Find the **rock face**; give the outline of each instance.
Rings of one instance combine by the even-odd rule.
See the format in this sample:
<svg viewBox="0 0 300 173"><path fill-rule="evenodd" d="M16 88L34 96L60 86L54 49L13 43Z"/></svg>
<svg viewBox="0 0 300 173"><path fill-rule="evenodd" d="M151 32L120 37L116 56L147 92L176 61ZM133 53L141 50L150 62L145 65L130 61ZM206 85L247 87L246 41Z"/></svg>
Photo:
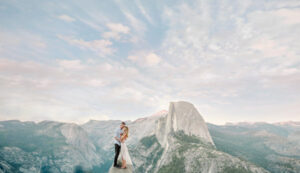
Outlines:
<svg viewBox="0 0 300 173"><path fill-rule="evenodd" d="M134 170L132 165L127 165L127 168L125 169L118 168L111 166L108 172L111 173L133 173L133 169ZM118 160L118 165L122 165L121 160Z"/></svg>
<svg viewBox="0 0 300 173"><path fill-rule="evenodd" d="M167 145L167 138L171 132L172 133L182 131L186 134L190 136L196 136L200 138L204 141L205 141L214 145L213 141L209 133L208 129L204 120L193 104L187 102L181 101L177 102L171 102L169 106L169 110L167 116L160 119L156 126L157 126L156 135L160 144L164 146Z"/></svg>
<svg viewBox="0 0 300 173"><path fill-rule="evenodd" d="M109 171L109 173L132 173L133 172L133 168L130 166L129 166L125 169L123 169L111 167Z"/></svg>
<svg viewBox="0 0 300 173"><path fill-rule="evenodd" d="M100 157L97 152L95 146L89 138L87 134L82 127L79 126L75 124L65 124L61 126L61 134L65 137L66 141L66 143L73 147L76 151L76 152L81 153L81 155L86 162L85 164L88 168L92 168L94 164L95 165L99 163Z"/></svg>
<svg viewBox="0 0 300 173"><path fill-rule="evenodd" d="M225 151L230 154L250 161L274 173L291 172L292 173L300 172L300 125L292 122L287 122L283 123L277 123L273 124L263 123L240 123L221 125L208 124L209 129L214 140L217 148L222 151Z"/></svg>
<svg viewBox="0 0 300 173"><path fill-rule="evenodd" d="M86 131L88 135L90 140L98 147L102 149L107 151L112 149L114 145L113 140L113 135L115 134L116 128L118 128L121 122L120 120L110 120L104 121L90 120L90 121L82 125L82 128Z"/></svg>
<svg viewBox="0 0 300 173"><path fill-rule="evenodd" d="M0 165L0 173L2 168L7 172L72 172L79 168L83 170L88 169L92 169L94 165L102 164L103 160L100 154L98 154L95 146L91 141L83 128L76 124L62 123L50 121L45 121L38 123L14 121L5 121L0 123L2 127L0 131Z"/></svg>
<svg viewBox="0 0 300 173"><path fill-rule="evenodd" d="M114 143L113 136L122 121L118 120L99 121L93 120L80 126L75 124L46 121L40 123L13 121L0 121L0 172L59 172L63 173L76 172L121 172L150 173L193 173L197 172L218 173L230 173L234 172L245 173L268 173L264 168L276 173L283 172L298 173L300 168L299 153L299 124L291 123L280 124L275 127L268 125L246 125L229 128L217 127L209 124L209 131L203 118L198 111L191 103L181 101L170 103L168 111L161 111L150 116L126 122L130 130L127 145L134 165L132 169L120 170L111 168L114 152ZM282 142L278 142L279 139L286 139ZM257 163L262 163L260 168Z"/></svg>
<svg viewBox="0 0 300 173"><path fill-rule="evenodd" d="M223 172L246 172L250 173L253 172L260 173L269 172L252 164L241 160L228 154L221 152L216 149L203 118L202 117L197 110L191 103L181 101L179 102L171 102L169 108L168 114L159 118L155 123L155 133L152 135L143 137L132 152L133 161L136 165L136 172L145 173L165 173L169 172L178 173L184 172L188 173L201 172L208 172L212 173Z"/></svg>

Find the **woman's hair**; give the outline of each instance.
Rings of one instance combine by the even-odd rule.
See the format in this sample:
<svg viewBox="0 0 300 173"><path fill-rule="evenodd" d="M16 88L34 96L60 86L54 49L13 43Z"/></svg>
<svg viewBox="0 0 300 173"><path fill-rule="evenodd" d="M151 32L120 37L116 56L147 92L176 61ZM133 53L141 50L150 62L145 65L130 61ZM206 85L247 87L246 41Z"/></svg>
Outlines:
<svg viewBox="0 0 300 173"><path fill-rule="evenodd" d="M127 139L129 132L129 128L126 126L123 127L123 132L122 137L125 137L125 135Z"/></svg>

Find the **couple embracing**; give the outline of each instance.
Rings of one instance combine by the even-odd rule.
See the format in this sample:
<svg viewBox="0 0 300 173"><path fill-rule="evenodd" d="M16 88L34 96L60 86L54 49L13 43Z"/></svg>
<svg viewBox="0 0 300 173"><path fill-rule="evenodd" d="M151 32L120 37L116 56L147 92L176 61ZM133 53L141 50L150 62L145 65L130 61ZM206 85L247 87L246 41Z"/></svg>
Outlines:
<svg viewBox="0 0 300 173"><path fill-rule="evenodd" d="M125 142L127 140L129 131L128 125L127 127L124 121L120 124L120 128L117 129L114 137L115 141L115 152L114 163L114 167L125 169L127 168L127 165L132 165L132 163L128 150L127 146ZM117 164L118 160L121 160L122 165L119 165Z"/></svg>

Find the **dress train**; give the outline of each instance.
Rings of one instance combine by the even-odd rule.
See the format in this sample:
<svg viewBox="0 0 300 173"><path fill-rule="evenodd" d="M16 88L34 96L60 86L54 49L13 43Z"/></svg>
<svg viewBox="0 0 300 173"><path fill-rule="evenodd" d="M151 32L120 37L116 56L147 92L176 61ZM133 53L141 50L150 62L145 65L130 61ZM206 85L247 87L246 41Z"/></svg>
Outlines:
<svg viewBox="0 0 300 173"><path fill-rule="evenodd" d="M121 151L119 157L118 161L119 160L122 161L122 157L126 162L126 165L133 165L129 154L127 146L125 142L121 143Z"/></svg>

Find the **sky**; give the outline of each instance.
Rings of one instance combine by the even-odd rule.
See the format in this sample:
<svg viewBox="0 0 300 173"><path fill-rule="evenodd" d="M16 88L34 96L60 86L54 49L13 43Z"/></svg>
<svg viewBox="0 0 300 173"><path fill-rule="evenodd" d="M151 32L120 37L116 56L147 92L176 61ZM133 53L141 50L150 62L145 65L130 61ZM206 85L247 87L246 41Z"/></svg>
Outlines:
<svg viewBox="0 0 300 173"><path fill-rule="evenodd" d="M30 0L0 0L0 120L8 120L37 121L50 120L66 122L84 123L90 120L106 120L110 119L131 120L151 115L161 110L168 110L170 101L187 101L193 104L207 122L218 124L229 122L261 122L300 121L300 0L242 0L238 1L228 0L195 0L191 1L165 0L88 0L84 1L74 0L66 1L54 0L50 1Z"/></svg>

